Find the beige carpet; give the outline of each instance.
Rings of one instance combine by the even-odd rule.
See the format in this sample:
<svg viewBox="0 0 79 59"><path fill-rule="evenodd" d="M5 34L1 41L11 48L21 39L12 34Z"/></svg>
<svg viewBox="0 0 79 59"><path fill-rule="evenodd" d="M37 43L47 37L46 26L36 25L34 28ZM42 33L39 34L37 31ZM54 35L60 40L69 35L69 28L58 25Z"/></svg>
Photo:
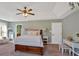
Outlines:
<svg viewBox="0 0 79 59"><path fill-rule="evenodd" d="M16 53L14 48L15 46L11 43L7 43L9 44L1 45L0 46L0 56L40 56L42 55L31 53L24 52L16 51ZM62 56L61 52L58 50L58 45L45 45L44 50L44 55L42 56ZM65 53L64 56L65 56L69 55Z"/></svg>

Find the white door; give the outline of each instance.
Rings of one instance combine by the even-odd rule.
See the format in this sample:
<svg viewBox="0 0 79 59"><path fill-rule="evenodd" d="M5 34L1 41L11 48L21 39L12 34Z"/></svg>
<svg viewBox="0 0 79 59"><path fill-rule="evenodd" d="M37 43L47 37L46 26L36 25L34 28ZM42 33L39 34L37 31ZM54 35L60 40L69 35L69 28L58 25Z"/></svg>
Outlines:
<svg viewBox="0 0 79 59"><path fill-rule="evenodd" d="M52 35L51 33L52 37L51 35L52 39L52 42L50 43L55 44L60 44L62 40L62 23L60 22L55 22L57 23L52 23Z"/></svg>

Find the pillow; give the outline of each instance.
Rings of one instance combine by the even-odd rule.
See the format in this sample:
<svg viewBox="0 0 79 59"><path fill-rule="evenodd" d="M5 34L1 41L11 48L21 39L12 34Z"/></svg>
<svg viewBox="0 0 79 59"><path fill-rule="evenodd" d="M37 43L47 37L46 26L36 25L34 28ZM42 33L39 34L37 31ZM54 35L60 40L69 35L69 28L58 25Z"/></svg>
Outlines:
<svg viewBox="0 0 79 59"><path fill-rule="evenodd" d="M39 32L36 32L37 37L39 34Z"/></svg>
<svg viewBox="0 0 79 59"><path fill-rule="evenodd" d="M27 35L31 35L32 34L31 31L27 31Z"/></svg>
<svg viewBox="0 0 79 59"><path fill-rule="evenodd" d="M32 31L32 35L36 36L40 35L40 32L38 31Z"/></svg>
<svg viewBox="0 0 79 59"><path fill-rule="evenodd" d="M37 33L36 31L36 35L40 35L40 34L39 30Z"/></svg>

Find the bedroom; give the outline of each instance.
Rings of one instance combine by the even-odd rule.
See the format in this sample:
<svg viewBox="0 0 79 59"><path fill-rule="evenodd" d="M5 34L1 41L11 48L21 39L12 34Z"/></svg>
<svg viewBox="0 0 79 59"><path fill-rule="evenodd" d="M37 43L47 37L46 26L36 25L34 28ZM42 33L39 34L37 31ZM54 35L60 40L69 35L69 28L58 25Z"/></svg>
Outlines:
<svg viewBox="0 0 79 59"><path fill-rule="evenodd" d="M73 51L70 50L72 50L70 46L64 47L63 48L62 51L59 51L59 47L61 46L60 42L61 44L60 40L68 38L69 40L71 37L70 36L74 35L75 36L75 37L73 37L75 39L77 38L75 38L76 36L75 35L79 32L78 25L79 25L78 21L79 22L78 18L79 20L78 14L79 16L79 11L78 6L74 6L77 7L75 8L72 6L68 4L70 3L64 2L7 2L3 3L5 2L0 2L0 8L1 6L0 11L0 37L4 37L0 40L1 46L0 51L0 55L15 55L13 56L22 55L28 56L29 55L33 55L37 56L41 54L45 56L62 56L66 55L70 56L70 54L75 55L75 53L69 53ZM52 27L53 27L52 23L61 23L64 25L60 28L62 28L62 33L61 38L55 39L57 40L50 38L55 35L50 34L52 33ZM22 9L26 6L27 8L31 8L33 9L32 12L36 15L29 15L26 17L23 16L25 15L16 15L16 13L20 13L20 11L16 9L20 8L18 9ZM45 39L47 40L43 42L42 42L42 38ZM8 38L11 44L8 44ZM4 51L3 49L7 49L9 51ZM69 51L61 52L64 50L68 50ZM42 30L42 34L40 34L40 30ZM29 40L27 40L25 39L24 38L29 38ZM34 39L34 42L33 39L34 37L38 39ZM16 40L21 42L19 43L20 42L15 42L17 41ZM43 45L44 43L48 45ZM72 3L75 4L77 5L77 3ZM17 50L21 50L22 51L17 51ZM35 53L39 53L40 54L35 54ZM6 44L2 44L4 43L6 42ZM17 43L19 44L21 45L17 45ZM54 51L52 51L53 49L54 47ZM43 37L40 39L38 38ZM31 46L28 45L31 44ZM55 50L56 48L57 50L57 51ZM54 37L55 38L58 36ZM47 49L49 50L48 52ZM29 51L31 52L26 52ZM22 39L23 39L24 39L23 41ZM62 45L64 45L63 43ZM51 48L49 49L47 48ZM25 41L27 42L24 42ZM8 46L10 47L7 47ZM47 52L44 52L45 51ZM57 52L54 52L55 51Z"/></svg>

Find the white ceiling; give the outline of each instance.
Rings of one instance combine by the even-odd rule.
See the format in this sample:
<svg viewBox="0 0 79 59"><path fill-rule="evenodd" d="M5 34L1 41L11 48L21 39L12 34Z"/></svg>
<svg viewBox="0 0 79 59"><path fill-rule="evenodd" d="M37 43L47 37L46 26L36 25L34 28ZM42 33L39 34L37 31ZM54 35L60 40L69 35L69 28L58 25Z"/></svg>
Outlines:
<svg viewBox="0 0 79 59"><path fill-rule="evenodd" d="M22 21L35 20L52 20L50 19L54 20L63 19L63 15L65 14L66 16L67 12L69 15L70 8L67 2L57 2L59 3L55 2L0 2L0 19L1 19L9 21ZM27 8L31 8L34 10L32 11L35 15L34 16L30 15L27 17L26 18L21 15L16 15L17 12L18 14L17 8L23 8L25 6L29 7Z"/></svg>

